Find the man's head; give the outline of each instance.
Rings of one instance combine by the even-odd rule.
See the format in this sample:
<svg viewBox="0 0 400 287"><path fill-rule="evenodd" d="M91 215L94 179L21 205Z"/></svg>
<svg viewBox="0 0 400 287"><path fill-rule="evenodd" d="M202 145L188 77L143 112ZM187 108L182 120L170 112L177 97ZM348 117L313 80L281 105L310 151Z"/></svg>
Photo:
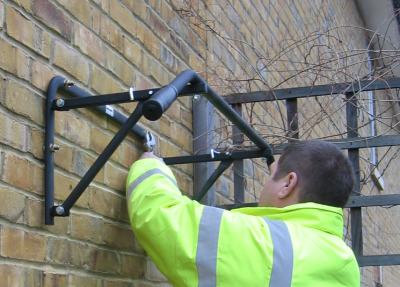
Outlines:
<svg viewBox="0 0 400 287"><path fill-rule="evenodd" d="M270 166L271 176L266 180L265 185L260 197L260 206L265 206L282 207L297 203L313 202L338 207L344 207L353 188L354 184L354 174L350 162L335 145L319 140L303 141L290 144L283 152L279 160Z"/></svg>

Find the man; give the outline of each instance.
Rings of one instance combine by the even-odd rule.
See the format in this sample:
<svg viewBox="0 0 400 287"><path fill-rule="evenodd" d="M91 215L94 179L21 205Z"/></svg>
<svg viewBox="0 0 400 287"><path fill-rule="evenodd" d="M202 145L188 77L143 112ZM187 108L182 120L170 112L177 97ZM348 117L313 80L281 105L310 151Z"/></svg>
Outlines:
<svg viewBox="0 0 400 287"><path fill-rule="evenodd" d="M277 163L270 165L271 175L267 180L260 196L259 207L228 211L202 205L180 194L171 170L151 154L146 154L130 168L127 183L128 211L132 227L140 243L161 271L174 286L303 286L360 286L360 278L358 266L353 253L343 240L343 208L353 187L354 179L350 163L334 145L321 141L306 141L290 145L285 150Z"/></svg>

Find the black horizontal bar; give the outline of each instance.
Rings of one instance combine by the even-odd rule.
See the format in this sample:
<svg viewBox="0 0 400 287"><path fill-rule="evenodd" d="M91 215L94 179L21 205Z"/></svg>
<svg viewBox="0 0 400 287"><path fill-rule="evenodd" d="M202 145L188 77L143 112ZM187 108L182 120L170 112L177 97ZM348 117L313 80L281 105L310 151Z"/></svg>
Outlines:
<svg viewBox="0 0 400 287"><path fill-rule="evenodd" d="M120 124L123 125L128 118L120 112L111 107L111 106L102 105L94 107L96 109ZM93 98L97 96L93 96L89 93L75 85L69 86L63 85L59 88L62 92L75 97L75 99L89 98ZM144 141L146 137L146 130L138 124L137 124L132 127L131 131L139 140ZM65 78L60 77L64 82ZM54 103L54 99L52 102Z"/></svg>
<svg viewBox="0 0 400 287"><path fill-rule="evenodd" d="M367 255L359 256L357 259L358 263L360 267L371 266L383 266L400 265L400 254L391 254L387 255Z"/></svg>
<svg viewBox="0 0 400 287"><path fill-rule="evenodd" d="M240 208L251 207L257 207L258 205L258 203L256 202L251 202L249 203L240 203L230 204L218 205L217 207L224 209L229 210Z"/></svg>
<svg viewBox="0 0 400 287"><path fill-rule="evenodd" d="M259 158L267 156L265 151L257 149L242 151L235 151L230 154L215 154L213 159L210 154L204 154L189 156L185 156L169 157L163 158L164 162L168 165L195 163L204 162L219 161L231 159L235 160L255 158ZM400 145L400 135L388 135L386 136L368 137L346 138L334 140L327 141L333 143L341 149L346 149L367 148ZM288 144L286 142L285 144L271 145L274 155L281 154L283 150Z"/></svg>
<svg viewBox="0 0 400 287"><path fill-rule="evenodd" d="M61 111L65 111L70 109L94 106L109 105L114 104L131 102L138 101L143 101L149 99L151 95L155 94L155 93L162 88L156 88L154 89L149 89L134 91L132 91L133 99L132 99L129 91L125 92L108 94L93 96L82 97L80 98L64 99L63 98L64 102L62 106L57 106L55 99L52 106L54 110ZM179 96L185 96L198 93L203 93L205 88L200 85L186 85L180 93ZM70 87L65 87L63 91L69 92L69 90L74 89L74 85Z"/></svg>
<svg viewBox="0 0 400 287"><path fill-rule="evenodd" d="M400 205L400 194L390 194L388 195L384 195L362 196L351 196L346 204L345 208L363 207L378 206L383 206ZM229 210L237 208L248 207L254 207L258 206L258 202L250 202L252 203L234 204L221 205L218 207Z"/></svg>
<svg viewBox="0 0 400 287"><path fill-rule="evenodd" d="M257 158L266 157L269 155L268 151L256 149L251 150L243 151L234 151L230 153L215 153L213 158L210 154L203 154L191 156L185 156L169 157L163 158L164 162L168 165L181 164L195 163L204 162L221 161L228 160L237 160L253 158Z"/></svg>
<svg viewBox="0 0 400 287"><path fill-rule="evenodd" d="M376 147L393 146L400 145L400 135L384 135L386 136L367 137L345 138L342 139L328 140L327 141L335 144L338 148L343 149L350 149L367 148ZM288 144L284 143L286 144L272 145L273 153L274 155L281 154L283 150Z"/></svg>
<svg viewBox="0 0 400 287"><path fill-rule="evenodd" d="M358 207L379 206L383 206L400 205L400 194L389 194L385 195L381 195L361 196L351 196L348 201L346 205L346 208Z"/></svg>
<svg viewBox="0 0 400 287"><path fill-rule="evenodd" d="M364 91L382 90L389 89L400 88L400 78L391 78L383 80L382 79L364 80L352 82L334 84L322 85L317 85L309 87L300 87L294 88L278 89L271 91L259 91L247 93L237 93L224 96L224 98L229 104L248 103L266 101L284 100L296 98L314 97L319 96L350 93L356 93Z"/></svg>
<svg viewBox="0 0 400 287"><path fill-rule="evenodd" d="M130 97L129 92L125 92L121 93L117 93L104 95L91 96L79 98L63 99L63 106L57 106L57 100L54 100L52 107L54 110L61 111L67 111L71 109L86 107L95 106L99 106L107 104L108 105L127 102L131 101Z"/></svg>

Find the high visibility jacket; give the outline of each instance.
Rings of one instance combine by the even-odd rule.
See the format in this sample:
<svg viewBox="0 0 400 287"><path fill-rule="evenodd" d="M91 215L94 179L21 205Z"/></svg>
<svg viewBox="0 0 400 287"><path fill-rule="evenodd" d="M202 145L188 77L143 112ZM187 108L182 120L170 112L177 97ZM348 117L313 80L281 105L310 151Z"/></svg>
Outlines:
<svg viewBox="0 0 400 287"><path fill-rule="evenodd" d="M343 286L360 286L359 270L353 251L343 242L343 218L342 209L313 203L297 204L283 208L245 208L229 211L202 205L182 195L177 187L176 180L170 169L157 159L142 159L133 164L128 175L127 184L128 211L132 228L138 240L159 269L174 286L198 286L202 287L219 286L299 286L334 287Z"/></svg>

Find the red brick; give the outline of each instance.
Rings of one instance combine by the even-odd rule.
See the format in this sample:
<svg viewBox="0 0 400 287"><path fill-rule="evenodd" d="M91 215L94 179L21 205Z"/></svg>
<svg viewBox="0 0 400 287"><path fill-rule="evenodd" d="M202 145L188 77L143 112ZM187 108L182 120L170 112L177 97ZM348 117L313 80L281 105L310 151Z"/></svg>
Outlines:
<svg viewBox="0 0 400 287"><path fill-rule="evenodd" d="M32 120L36 123L40 125L44 125L44 100L32 91L27 88L19 83L14 81L10 81L6 87L5 102L5 106L11 110L19 114L27 117Z"/></svg>
<svg viewBox="0 0 400 287"><path fill-rule="evenodd" d="M24 44L34 50L35 48L35 25L28 19L24 16L20 12L9 6L6 6L6 16L7 34L16 40Z"/></svg>
<svg viewBox="0 0 400 287"><path fill-rule="evenodd" d="M4 187L0 187L0 199L1 197L0 206L0 216L12 222L20 222L23 218L25 207L25 196L14 191Z"/></svg>
<svg viewBox="0 0 400 287"><path fill-rule="evenodd" d="M182 147L187 151L190 152L192 149L192 134L187 130L180 125L175 122L172 122L171 129L171 134L176 135L173 137L173 141L178 145Z"/></svg>
<svg viewBox="0 0 400 287"><path fill-rule="evenodd" d="M164 42L168 39L169 31L168 27L161 19L158 15L151 10L152 9L147 8L146 15L146 24L150 25L151 30L155 32L155 34L159 36Z"/></svg>
<svg viewBox="0 0 400 287"><path fill-rule="evenodd" d="M3 29L4 23L4 6L3 2L0 2L0 31L4 30Z"/></svg>
<svg viewBox="0 0 400 287"><path fill-rule="evenodd" d="M14 120L8 115L0 113L0 141L3 143L13 147L22 151L27 151L29 146L29 134L28 136L29 131L28 127L19 122Z"/></svg>
<svg viewBox="0 0 400 287"><path fill-rule="evenodd" d="M146 4L144 0L122 0L122 3L132 12L136 15L140 17L141 19L145 19L146 11Z"/></svg>
<svg viewBox="0 0 400 287"><path fill-rule="evenodd" d="M124 40L123 44L124 50L123 48L123 53L126 58L137 67L140 67L142 62L142 55L143 53L141 47L136 43L125 37L123 40Z"/></svg>
<svg viewBox="0 0 400 287"><path fill-rule="evenodd" d="M33 61L31 70L32 76L32 84L37 88L43 91L46 91L50 81L55 75L55 72L48 66L40 61Z"/></svg>
<svg viewBox="0 0 400 287"><path fill-rule="evenodd" d="M135 84L136 89L139 90L146 89L150 89L155 87L155 84L154 84L147 78L140 74L137 74Z"/></svg>
<svg viewBox="0 0 400 287"><path fill-rule="evenodd" d="M101 16L102 14L100 10L94 7L92 7L90 15L91 15L91 23L90 27L91 27L93 31L99 35L100 33L101 20Z"/></svg>
<svg viewBox="0 0 400 287"><path fill-rule="evenodd" d="M104 222L102 229L102 236L103 240L106 245L116 249L119 249L131 251L135 251L135 245L133 232L129 228L120 226L112 223Z"/></svg>
<svg viewBox="0 0 400 287"><path fill-rule="evenodd" d="M78 180L77 179L64 174L57 171L55 171L55 175L54 179L55 185L55 192L54 197L58 200L64 201L71 193L73 189L77 186L78 182ZM74 205L84 208L88 208L89 204L89 190L85 190Z"/></svg>
<svg viewBox="0 0 400 287"><path fill-rule="evenodd" d="M106 287L131 287L133 286L132 283L120 281L118 280L108 280L104 279L103 281L102 279L103 285L101 286ZM136 287L136 284L135 285Z"/></svg>
<svg viewBox="0 0 400 287"><path fill-rule="evenodd" d="M72 287L95 287L99 286L98 283L98 279L90 277L85 277L79 276L72 274L70 274L69 277L69 286Z"/></svg>
<svg viewBox="0 0 400 287"><path fill-rule="evenodd" d="M89 190L90 190L89 195L90 195L89 204L90 209L101 215L106 216L112 218L120 218L122 211L122 205L125 204L123 198L119 195L114 194L96 187L90 187Z"/></svg>
<svg viewBox="0 0 400 287"><path fill-rule="evenodd" d="M135 77L134 71L130 64L124 60L119 56L115 53L109 49L106 50L107 63L107 67L109 71L110 71L116 76L120 79L121 79L124 84L128 86L132 86L134 82L134 75Z"/></svg>
<svg viewBox="0 0 400 287"><path fill-rule="evenodd" d="M125 193L125 182L127 175L127 171L120 168L108 162L105 166L105 170L104 174L105 178L105 184L109 187L118 191L123 194Z"/></svg>
<svg viewBox="0 0 400 287"><path fill-rule="evenodd" d="M72 25L71 21L63 11L55 6L53 2L48 0L33 0L32 7L33 12L35 16L51 29L52 29L68 40L71 40L72 31L71 30Z"/></svg>
<svg viewBox="0 0 400 287"><path fill-rule="evenodd" d="M42 284L43 280L43 271L41 270L36 269L24 268L25 270L25 280L24 287L34 287L39 286ZM23 269L22 268L18 266L17 268Z"/></svg>
<svg viewBox="0 0 400 287"><path fill-rule="evenodd" d="M73 161L74 147L70 146L65 143L60 142L56 140L54 144L59 145L60 148L54 154L54 161L55 165L59 167L68 171L72 171L73 163Z"/></svg>
<svg viewBox="0 0 400 287"><path fill-rule="evenodd" d="M0 38L0 67L5 70L16 75L21 78L29 80L30 76L29 69L30 61L28 56L19 50L14 46L4 40L4 39Z"/></svg>
<svg viewBox="0 0 400 287"><path fill-rule="evenodd" d="M167 41L168 46L174 50L185 62L188 62L190 53L190 51L188 47L184 42L184 41L179 38L175 33L170 33L169 36L170 36Z"/></svg>
<svg viewBox="0 0 400 287"><path fill-rule="evenodd" d="M55 114L55 131L70 141L74 142L80 146L85 148L89 147L90 139L90 129L89 124L77 115L70 112L59 112Z"/></svg>
<svg viewBox="0 0 400 287"><path fill-rule="evenodd" d="M181 155L181 150L175 145L171 143L170 142L170 141L164 139L160 139L160 152L163 157L177 156Z"/></svg>
<svg viewBox="0 0 400 287"><path fill-rule="evenodd" d="M46 258L47 238L44 236L36 233L28 232L21 230L3 226L1 232L1 255L5 257L18 259L22 259L31 261L35 261L44 262Z"/></svg>
<svg viewBox="0 0 400 287"><path fill-rule="evenodd" d="M48 250L47 257L48 262L52 263L68 265L71 264L71 248L72 250L74 244L70 241L62 238L52 237L51 236L48 240Z"/></svg>
<svg viewBox="0 0 400 287"><path fill-rule="evenodd" d="M95 249L93 246L86 243L83 243L75 241L68 242L71 244L70 261L73 266L83 268L81 269L89 270L93 270L94 263L95 259Z"/></svg>
<svg viewBox="0 0 400 287"><path fill-rule="evenodd" d="M118 149L119 153L119 163L123 165L124 167L129 168L135 160L139 159L139 158L141 154L141 150L140 150L136 147L135 147L130 144L122 143Z"/></svg>
<svg viewBox="0 0 400 287"><path fill-rule="evenodd" d="M150 52L155 58L159 59L160 55L160 41L155 35L152 30L151 30L142 23L138 21L137 26L137 37Z"/></svg>
<svg viewBox="0 0 400 287"><path fill-rule="evenodd" d="M95 66L94 65L92 76L91 87L99 93L101 94L104 93L112 93L121 92L123 89L121 85L107 73Z"/></svg>
<svg viewBox="0 0 400 287"><path fill-rule="evenodd" d="M82 177L86 172L92 165L97 158L81 150L75 150L73 156L73 164L72 171L76 174ZM102 168L98 173L94 179L95 183L96 182L104 183L104 168Z"/></svg>
<svg viewBox="0 0 400 287"><path fill-rule="evenodd" d="M108 15L102 14L100 17L100 37L106 41L113 47L119 51L122 51L122 47L124 46L124 40L126 40L121 30L114 22L109 19Z"/></svg>
<svg viewBox="0 0 400 287"><path fill-rule="evenodd" d="M115 1L112 6L111 4L110 7L110 13L111 17L121 25L127 32L133 36L137 35L136 34L137 21L131 12L119 2Z"/></svg>
<svg viewBox="0 0 400 287"><path fill-rule="evenodd" d="M71 236L78 239L91 241L95 243L102 243L102 231L101 233L102 225L102 221L99 217L95 217L82 214L71 214Z"/></svg>
<svg viewBox="0 0 400 287"><path fill-rule="evenodd" d="M143 278L145 273L146 259L144 256L130 255L121 255L121 274L124 276L134 279L141 279Z"/></svg>
<svg viewBox="0 0 400 287"><path fill-rule="evenodd" d="M6 286L25 286L24 269L18 266L13 265L1 264L0 265L0 277L3 283L2 284L6 283Z"/></svg>
<svg viewBox="0 0 400 287"><path fill-rule="evenodd" d="M105 148L110 141L111 141L112 137L111 135L96 127L92 127L90 131L90 147L98 154L100 154Z"/></svg>
<svg viewBox="0 0 400 287"><path fill-rule="evenodd" d="M91 31L82 25L80 24L74 24L74 45L78 47L83 53L101 65L105 65L105 50L103 44L99 38Z"/></svg>
<svg viewBox="0 0 400 287"><path fill-rule="evenodd" d="M92 254L94 259L93 264L93 270L100 272L118 274L120 271L120 261L118 256L117 253L102 249L94 249Z"/></svg>
<svg viewBox="0 0 400 287"><path fill-rule="evenodd" d="M43 193L43 168L39 166L27 159L12 153L6 153L4 160L4 171L2 176L2 180L16 187L42 195Z"/></svg>
<svg viewBox="0 0 400 287"><path fill-rule="evenodd" d="M61 5L73 15L81 22L85 24L88 28L90 25L90 18L91 6L89 1L73 0L57 0Z"/></svg>
<svg viewBox="0 0 400 287"><path fill-rule="evenodd" d="M94 0L94 2L98 4L102 9L108 13L110 10L110 1L108 0Z"/></svg>
<svg viewBox="0 0 400 287"><path fill-rule="evenodd" d="M68 286L67 275L65 274L58 274L52 273L45 271L43 274L43 287L66 287Z"/></svg>
<svg viewBox="0 0 400 287"><path fill-rule="evenodd" d="M54 53L53 60L54 64L67 72L77 79L87 85L89 78L89 65L86 60L83 59L81 55L64 45L60 42L56 41L54 45Z"/></svg>
<svg viewBox="0 0 400 287"><path fill-rule="evenodd" d="M165 282L166 280L165 276L161 273L152 261L148 258L147 257L147 262L145 272L145 278L151 281L161 282Z"/></svg>

